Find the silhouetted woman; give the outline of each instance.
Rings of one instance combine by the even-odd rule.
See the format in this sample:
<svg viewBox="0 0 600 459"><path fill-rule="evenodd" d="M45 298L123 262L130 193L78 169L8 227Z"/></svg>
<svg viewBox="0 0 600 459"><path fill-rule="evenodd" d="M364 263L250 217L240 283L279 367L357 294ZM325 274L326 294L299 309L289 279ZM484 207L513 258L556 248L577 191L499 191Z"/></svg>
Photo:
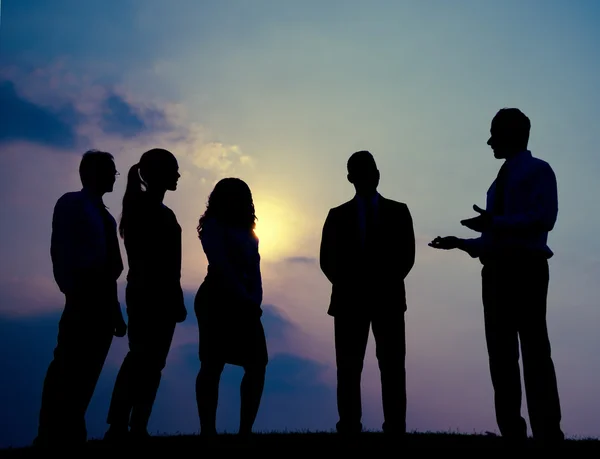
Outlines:
<svg viewBox="0 0 600 459"><path fill-rule="evenodd" d="M198 233L208 261L207 274L197 293L195 300L195 310L199 327L199 354L201 366L196 383L196 394L202 435L216 435L216 417L219 382L225 364L241 365L245 371L241 386L241 405L239 435L246 436L250 434L258 411L262 395L268 356L265 335L261 320L262 286L258 240L254 232L256 218L251 191L245 182L236 178L226 178L217 183L209 198L206 210L199 222Z"/></svg>
<svg viewBox="0 0 600 459"><path fill-rule="evenodd" d="M167 190L174 191L180 176L177 161L173 154L163 149L151 149L143 154L138 164L131 167L128 176L119 230L126 249L129 268L127 279L126 296L129 349L116 380L108 416L109 429L105 437L110 440L121 439L128 434L137 438L148 437L147 426L177 323L184 321L187 315L180 282L181 268L181 229L173 212L162 203Z"/></svg>

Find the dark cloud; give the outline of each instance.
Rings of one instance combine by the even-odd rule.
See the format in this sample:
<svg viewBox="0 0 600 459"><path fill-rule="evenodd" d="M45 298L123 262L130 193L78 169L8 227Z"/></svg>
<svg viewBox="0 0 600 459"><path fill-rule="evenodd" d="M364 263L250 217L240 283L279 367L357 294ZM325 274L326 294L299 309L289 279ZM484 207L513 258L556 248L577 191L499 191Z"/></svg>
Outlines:
<svg viewBox="0 0 600 459"><path fill-rule="evenodd" d="M150 130L163 129L168 126L167 120L164 113L155 109L148 109L143 112L143 116L139 113L120 95L113 93L105 99L103 104L102 125L104 132L111 134L117 134L127 138L134 137Z"/></svg>
<svg viewBox="0 0 600 459"><path fill-rule="evenodd" d="M317 258L313 257L298 256L294 257L289 257L284 260L289 263L306 264L315 264L318 262Z"/></svg>
<svg viewBox="0 0 600 459"><path fill-rule="evenodd" d="M0 144L12 141L24 140L40 144L63 148L72 148L76 142L76 135L74 128L79 118L77 113L73 106L68 104L56 112L35 104L23 98L16 92L14 84L9 81L1 81L0 86Z"/></svg>

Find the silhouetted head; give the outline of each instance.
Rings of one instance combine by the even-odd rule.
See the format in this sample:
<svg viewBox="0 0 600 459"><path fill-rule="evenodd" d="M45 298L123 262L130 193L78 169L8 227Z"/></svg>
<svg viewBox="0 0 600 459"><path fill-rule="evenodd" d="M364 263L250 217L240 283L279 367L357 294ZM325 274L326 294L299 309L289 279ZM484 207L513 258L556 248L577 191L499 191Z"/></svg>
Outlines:
<svg viewBox="0 0 600 459"><path fill-rule="evenodd" d="M82 184L85 189L89 190L95 194L102 195L108 192L112 192L116 178L118 174L114 161L113 155L107 152L96 150L88 150L82 157L79 168L79 173Z"/></svg>
<svg viewBox="0 0 600 459"><path fill-rule="evenodd" d="M367 196L375 193L379 184L380 174L373 156L369 151L360 151L351 155L347 163L347 169L348 173L347 177L349 182L353 184L356 190L356 193L362 196Z"/></svg>
<svg viewBox="0 0 600 459"><path fill-rule="evenodd" d="M254 231L256 218L252 194L250 189L244 181L238 178L224 178L218 182L209 196L206 210L200 219L197 229L199 234L201 233L203 224L207 218L215 218L223 223L250 231Z"/></svg>
<svg viewBox="0 0 600 459"><path fill-rule="evenodd" d="M490 131L491 135L487 143L492 148L495 157L499 159L508 158L515 154L527 149L528 145L531 124L529 118L517 108L502 108L495 116L492 121Z"/></svg>
<svg viewBox="0 0 600 459"><path fill-rule="evenodd" d="M153 199L161 201L166 191L172 191L176 190L179 177L180 177L178 163L175 157L170 151L159 148L154 148L143 153L138 163L132 166L128 173L126 190L123 199L123 208L120 222L119 231L122 237L124 237L125 229L131 220L135 218L135 209L139 207L142 202L141 200L147 192Z"/></svg>

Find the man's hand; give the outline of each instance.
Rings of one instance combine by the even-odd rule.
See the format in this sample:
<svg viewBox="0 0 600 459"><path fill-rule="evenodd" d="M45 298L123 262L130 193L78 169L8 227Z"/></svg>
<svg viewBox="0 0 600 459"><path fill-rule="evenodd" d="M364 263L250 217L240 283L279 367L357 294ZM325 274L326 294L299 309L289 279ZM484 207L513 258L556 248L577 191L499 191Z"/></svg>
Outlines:
<svg viewBox="0 0 600 459"><path fill-rule="evenodd" d="M117 318L114 331L114 336L119 337L124 337L126 334L127 330L127 326L123 318L121 317Z"/></svg>
<svg viewBox="0 0 600 459"><path fill-rule="evenodd" d="M433 248L445 250L450 250L458 248L460 243L460 239L454 236L441 237L437 236L433 241L431 241L428 245Z"/></svg>
<svg viewBox="0 0 600 459"><path fill-rule="evenodd" d="M491 228L493 221L493 217L491 213L474 205L473 209L481 215L468 219L462 220L460 223L470 229L477 232L482 232L487 231Z"/></svg>

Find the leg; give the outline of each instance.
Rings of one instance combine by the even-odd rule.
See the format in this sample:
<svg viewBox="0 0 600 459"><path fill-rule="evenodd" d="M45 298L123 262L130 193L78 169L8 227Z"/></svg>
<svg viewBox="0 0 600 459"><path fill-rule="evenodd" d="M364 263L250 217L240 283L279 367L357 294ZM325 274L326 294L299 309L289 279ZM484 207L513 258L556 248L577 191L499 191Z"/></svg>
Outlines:
<svg viewBox="0 0 600 459"><path fill-rule="evenodd" d="M264 387L266 368L268 360L268 355L264 330L261 321L256 322L256 332L254 336L251 336L252 343L247 343L254 351L250 356L248 364L243 367L245 371L240 390L241 399L240 422L239 433L243 435L250 435L259 409Z"/></svg>
<svg viewBox="0 0 600 459"><path fill-rule="evenodd" d="M84 299L67 298L64 312L60 320L58 338L53 360L49 366L43 388L38 441L42 443L62 439L69 442L85 442L87 435L85 420L85 414L94 391L112 341L112 331L101 317L92 317L82 312L89 302Z"/></svg>
<svg viewBox="0 0 600 459"><path fill-rule="evenodd" d="M522 312L520 324L520 336L523 359L524 377L528 409L533 437L543 441L561 441L565 438L560 426L561 411L554 366L551 355L551 348L548 335L546 320L546 304L549 276L547 260L538 260L525 265L530 269L522 270L519 307Z"/></svg>
<svg viewBox="0 0 600 459"><path fill-rule="evenodd" d="M398 309L392 311L381 313L374 318L372 324L376 347L376 354L381 375L382 397L384 418L383 431L403 435L406 431L406 383L405 360L406 353L405 334L405 319L403 310Z"/></svg>
<svg viewBox="0 0 600 459"><path fill-rule="evenodd" d="M482 282L485 330L491 377L494 389L496 417L501 434L509 440L520 441L526 439L527 429L525 421L521 415L521 386L519 360L519 347L515 312L510 301L512 297L510 279L510 268L493 265L485 265L482 272Z"/></svg>
<svg viewBox="0 0 600 459"><path fill-rule="evenodd" d="M60 321L58 329L57 345L54 350L53 359L49 365L43 385L41 405L39 417L38 436L35 441L39 444L47 444L59 441L67 428L69 408L69 393L67 386L76 364L75 351L79 349L76 331L77 325L70 317L71 315L66 306Z"/></svg>
<svg viewBox="0 0 600 459"><path fill-rule="evenodd" d="M113 337L112 327L104 326L97 329L89 328L88 331L89 346L85 349L85 354L79 366L79 376L75 390L76 396L75 404L74 408L80 428L81 434L87 436L87 432L85 422L85 416L97 384L99 378L112 343Z"/></svg>
<svg viewBox="0 0 600 459"><path fill-rule="evenodd" d="M147 428L162 376L162 370L164 369L174 334L176 323L165 320L150 320L139 324L137 340L132 348L132 355L133 367L137 373L137 380L139 384L135 389L131 414L130 425L132 434L147 435Z"/></svg>
<svg viewBox="0 0 600 459"><path fill-rule="evenodd" d="M133 396L135 375L134 364L131 351L129 351L125 357L117 375L109 408L107 422L110 426L108 435L123 435L127 433L131 411L133 404L132 400Z"/></svg>
<svg viewBox="0 0 600 459"><path fill-rule="evenodd" d="M361 420L362 416L361 397L361 377L370 326L370 319L363 317L335 316L334 321L334 331L337 372L337 400L339 419L336 427L339 433L359 433L362 429Z"/></svg>
<svg viewBox="0 0 600 459"><path fill-rule="evenodd" d="M201 435L216 435L216 416L218 401L218 395L220 378L225 364L221 362L203 361L196 380L196 397L201 430Z"/></svg>

